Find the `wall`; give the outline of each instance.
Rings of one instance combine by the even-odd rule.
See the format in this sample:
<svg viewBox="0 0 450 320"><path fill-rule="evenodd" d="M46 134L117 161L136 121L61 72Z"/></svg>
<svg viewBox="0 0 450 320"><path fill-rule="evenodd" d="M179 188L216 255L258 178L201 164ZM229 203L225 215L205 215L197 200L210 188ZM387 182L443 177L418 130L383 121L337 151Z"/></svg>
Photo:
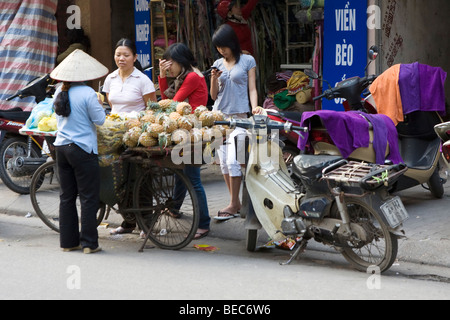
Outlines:
<svg viewBox="0 0 450 320"><path fill-rule="evenodd" d="M450 104L450 86L448 83L450 79L450 61L449 57L450 47L449 35L450 25L450 20L448 16L450 12L450 1L446 0L381 0L379 4L382 14L382 28L381 32L382 53L380 56L380 69L383 71L393 64L418 62L434 66L439 66L449 73L446 86L446 94L447 104Z"/></svg>
<svg viewBox="0 0 450 320"><path fill-rule="evenodd" d="M111 40L111 7L110 0L97 0L93 1L89 0L76 0L75 4L79 6L81 10L81 24L86 33L89 37L91 42L91 55L107 67L110 71L114 71L113 67L111 47L112 47ZM92 84L94 89L98 90L98 81ZM98 80L104 82L103 79Z"/></svg>

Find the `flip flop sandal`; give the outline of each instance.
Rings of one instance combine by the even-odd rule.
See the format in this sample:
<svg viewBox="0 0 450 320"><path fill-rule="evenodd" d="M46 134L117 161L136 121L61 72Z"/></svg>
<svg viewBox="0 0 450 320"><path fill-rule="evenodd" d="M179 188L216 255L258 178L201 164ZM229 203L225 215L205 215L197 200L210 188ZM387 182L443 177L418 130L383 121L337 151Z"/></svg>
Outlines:
<svg viewBox="0 0 450 320"><path fill-rule="evenodd" d="M241 215L239 213L233 214L226 212L219 211L217 216L213 218L216 220L220 221L224 221L227 220L238 217Z"/></svg>
<svg viewBox="0 0 450 320"><path fill-rule="evenodd" d="M175 219L180 219L182 217L182 213L180 212L174 212L167 210L166 213L170 216Z"/></svg>
<svg viewBox="0 0 450 320"><path fill-rule="evenodd" d="M201 239L205 237L209 234L209 230L202 232L196 232L195 236L194 236L193 240L197 240Z"/></svg>

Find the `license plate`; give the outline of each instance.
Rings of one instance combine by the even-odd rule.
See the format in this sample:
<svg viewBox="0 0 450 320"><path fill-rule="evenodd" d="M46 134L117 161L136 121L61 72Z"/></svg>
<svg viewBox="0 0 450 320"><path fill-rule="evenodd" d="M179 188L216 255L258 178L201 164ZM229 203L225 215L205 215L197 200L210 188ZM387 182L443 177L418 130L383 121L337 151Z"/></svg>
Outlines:
<svg viewBox="0 0 450 320"><path fill-rule="evenodd" d="M395 228L397 227L403 222L409 218L409 216L400 198L399 197L395 197L387 202L381 206L381 209L384 214L390 226L390 227Z"/></svg>

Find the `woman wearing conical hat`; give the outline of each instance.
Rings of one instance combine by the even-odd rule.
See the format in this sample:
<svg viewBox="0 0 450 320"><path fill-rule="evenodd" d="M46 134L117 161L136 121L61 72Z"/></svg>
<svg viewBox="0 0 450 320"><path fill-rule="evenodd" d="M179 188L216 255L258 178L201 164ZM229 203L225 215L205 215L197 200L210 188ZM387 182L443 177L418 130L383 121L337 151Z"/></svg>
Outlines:
<svg viewBox="0 0 450 320"><path fill-rule="evenodd" d="M60 245L64 252L82 249L84 253L93 253L101 250L98 241L96 214L99 208L100 174L99 170L96 125L102 125L105 120L105 111L100 103L94 90L88 86L84 82L100 78L109 73L108 69L95 59L81 50L75 50L50 74L51 78L63 82L63 86L56 91L54 104L58 125L58 134L55 142L56 158L61 189L60 200ZM76 204L77 195L80 195L81 209L81 230L79 230L78 215Z"/></svg>

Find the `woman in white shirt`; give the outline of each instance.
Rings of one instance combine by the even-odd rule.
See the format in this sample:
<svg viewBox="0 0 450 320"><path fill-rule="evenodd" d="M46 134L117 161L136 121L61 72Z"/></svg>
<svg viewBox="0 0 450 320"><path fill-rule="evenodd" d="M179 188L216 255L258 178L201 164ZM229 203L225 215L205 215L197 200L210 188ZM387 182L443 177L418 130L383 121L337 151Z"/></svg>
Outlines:
<svg viewBox="0 0 450 320"><path fill-rule="evenodd" d="M103 89L107 96L109 104L112 108L111 113L129 113L134 111L139 112L145 110L148 101L157 101L155 89L154 85L147 75L138 70L135 66L137 59L137 53L135 44L130 39L120 39L116 46L114 58L118 69L112 73L106 78ZM129 222L124 220L121 226L111 231L112 234L132 233L136 226L135 222Z"/></svg>
<svg viewBox="0 0 450 320"><path fill-rule="evenodd" d="M107 96L108 101L112 109L112 113L127 113L135 111L139 112L145 110L148 100L157 101L155 89L153 82L145 74L138 70L135 66L137 59L136 47L132 41L128 39L120 39L116 46L114 58L118 69L112 73L106 78L103 89Z"/></svg>

